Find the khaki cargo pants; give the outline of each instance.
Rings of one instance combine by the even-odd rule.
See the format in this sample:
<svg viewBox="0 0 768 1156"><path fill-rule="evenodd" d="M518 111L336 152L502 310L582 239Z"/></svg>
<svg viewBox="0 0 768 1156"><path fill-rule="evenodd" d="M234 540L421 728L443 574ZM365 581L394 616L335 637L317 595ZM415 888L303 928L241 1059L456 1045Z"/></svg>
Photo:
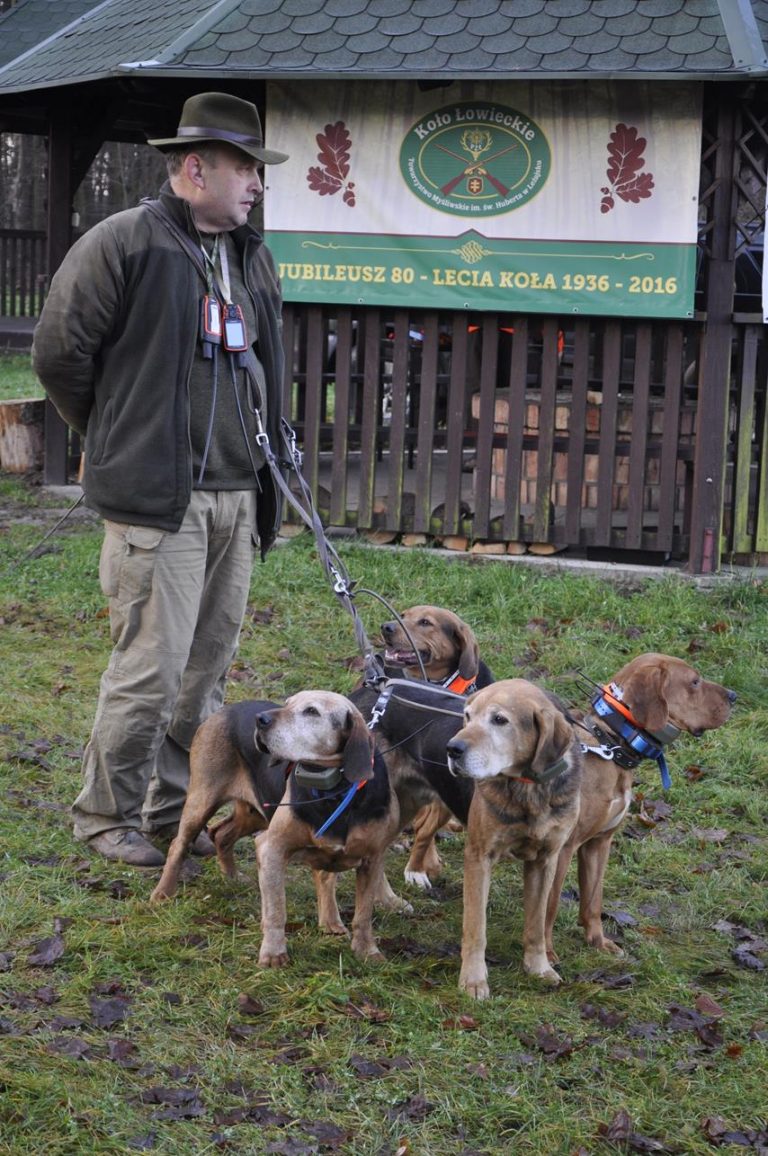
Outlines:
<svg viewBox="0 0 768 1156"><path fill-rule="evenodd" d="M188 750L198 725L222 705L226 674L235 653L248 596L255 546L256 491L194 491L180 531L171 533L140 526L106 522L99 572L102 589L109 600L110 626L114 648L102 680L93 731L84 755L82 789L73 806L75 836L82 841L115 827L151 831L179 820L188 784Z"/></svg>

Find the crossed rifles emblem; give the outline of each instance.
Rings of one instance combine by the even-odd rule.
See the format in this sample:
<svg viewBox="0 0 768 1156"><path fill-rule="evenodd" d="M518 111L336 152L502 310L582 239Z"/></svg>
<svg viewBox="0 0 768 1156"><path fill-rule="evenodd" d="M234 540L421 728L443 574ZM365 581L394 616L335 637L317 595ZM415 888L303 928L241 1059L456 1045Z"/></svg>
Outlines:
<svg viewBox="0 0 768 1156"><path fill-rule="evenodd" d="M458 175L442 186L441 191L444 195L450 194L463 179L467 178L467 191L473 195L479 195L484 189L483 177L502 195L506 195L510 189L489 172L487 166L500 157L514 150L517 146L517 142L481 160L480 159L492 147L493 137L488 130L468 129L461 136L460 147L472 157L472 164L466 165L467 158L436 142L436 147L461 162L464 167Z"/></svg>

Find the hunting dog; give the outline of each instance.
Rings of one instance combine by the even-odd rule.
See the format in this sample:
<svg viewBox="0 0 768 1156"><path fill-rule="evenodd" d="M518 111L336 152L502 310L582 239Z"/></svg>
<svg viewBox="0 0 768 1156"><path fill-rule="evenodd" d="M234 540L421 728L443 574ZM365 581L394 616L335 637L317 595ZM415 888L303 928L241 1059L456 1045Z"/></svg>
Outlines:
<svg viewBox="0 0 768 1156"><path fill-rule="evenodd" d="M554 967L553 927L563 883L574 853L578 859L579 918L588 943L602 951L621 954L620 948L604 935L601 919L604 877L612 839L629 810L634 770L642 759L655 759L661 767L665 748L684 731L696 737L727 722L737 694L704 678L683 660L658 653L645 653L626 663L605 687L597 688L590 710L579 719L561 712L581 755L565 754L569 769L543 784L537 736L565 735L561 723L541 722L530 685L523 680L506 680L468 698L464 726L447 745L451 769L472 778L476 786L470 807L465 851L464 918L460 987L479 1000L489 996L485 959L487 898L492 864L506 851L524 858L524 969L554 985L561 981ZM575 809L568 790L571 781L578 783ZM574 776L575 758L581 763L580 773Z"/></svg>
<svg viewBox="0 0 768 1156"><path fill-rule="evenodd" d="M461 802L458 815L431 784L434 777L446 777L447 765L445 753L446 729L444 723L435 727L424 710L431 698L398 688L395 700L379 721L376 729L400 806L402 823L413 827L414 837L404 875L407 882L428 890L442 866L435 839L438 830L454 817L463 823L466 817ZM386 671L390 676L425 681L433 690L449 692L444 696L430 696L438 707L448 702L459 726L460 714L449 695L464 695L493 683L493 675L479 654L478 642L470 626L452 611L433 605L416 605L405 610L398 621L384 622L381 627ZM422 732L420 742L415 745L409 741L414 731ZM369 693L361 696L367 706L373 701ZM386 883L385 894L390 903L393 893ZM457 798L465 792L448 791ZM404 699L412 703L403 710Z"/></svg>
<svg viewBox="0 0 768 1156"><path fill-rule="evenodd" d="M555 983L559 978L547 958L545 926L547 903L560 854L579 818L582 755L573 727L558 704L545 691L523 678L499 681L469 697L464 712L464 725L446 744L450 770L475 782L468 818L464 862L464 914L460 987L480 999L488 995L486 959L486 911L492 866L499 858L511 855L523 860L523 966L527 973Z"/></svg>
<svg viewBox="0 0 768 1156"><path fill-rule="evenodd" d="M260 957L262 966L278 966L286 961L284 867L290 857L301 858L312 867L317 895L319 926L332 934L346 934L335 900L335 872L356 867L358 878L351 947L361 958L378 956L371 925L373 895L369 880L381 877L381 860L399 829L399 811L382 758L376 756L372 736L359 711L346 697L330 692L309 690L291 696L283 705L268 701L247 701L222 708L201 725L190 749L190 782L177 836L171 844L160 881L152 893L152 902L172 897L177 889L180 870L191 844L208 821L226 802L234 802L233 812L211 831L221 869L226 876L236 876L233 847L243 835L270 830L268 840L256 840L264 935ZM342 799L348 803L328 826Z"/></svg>

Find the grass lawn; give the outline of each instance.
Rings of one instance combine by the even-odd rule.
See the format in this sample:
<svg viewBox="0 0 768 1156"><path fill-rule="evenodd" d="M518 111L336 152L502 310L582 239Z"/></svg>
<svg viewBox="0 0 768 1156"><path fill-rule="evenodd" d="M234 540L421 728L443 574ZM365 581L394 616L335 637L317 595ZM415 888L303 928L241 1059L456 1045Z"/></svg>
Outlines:
<svg viewBox="0 0 768 1156"><path fill-rule="evenodd" d="M29 353L17 353L0 350L0 402L11 400L44 398L44 391L33 372L31 366Z"/></svg>
<svg viewBox="0 0 768 1156"><path fill-rule="evenodd" d="M309 871L295 867L288 880L290 966L273 972L258 969L259 905L251 842L240 842L236 857L250 881L231 884L207 860L172 903L148 905L155 878L96 858L72 840L68 815L109 645L107 616L98 584L99 526L93 519L70 520L33 561L21 561L58 513L24 482L0 478L0 656L4 687L0 745L0 1153L74 1156L149 1151L175 1156L216 1152L400 1156L579 1156L613 1152L666 1152L697 1156L725 1148L768 1150L767 876L768 584L756 575L700 590L680 576L617 582L516 564L340 544L339 553L361 589L356 602L371 639L389 613L363 591L373 589L400 609L420 601L448 605L472 624L495 675L533 678L577 706L587 706L577 672L602 683L631 656L651 649L677 654L740 696L731 722L698 740L683 736L668 754L673 787L664 793L654 763L640 765L629 821L615 843L606 879L606 928L624 949L623 959L588 950L576 922L575 878L570 878L555 932L564 984L544 989L521 972L521 864L507 861L494 870L489 907L490 1001L476 1004L457 991L462 910L462 835L440 841L446 870L431 892L412 893L413 915L379 914L375 926L387 962L366 968L343 943L318 933ZM303 687L348 691L357 679L353 624L333 594L307 534L277 548L256 572L239 655L230 673L227 699L282 698ZM388 878L402 895L405 843L389 852ZM351 918L354 881L344 874L339 886L342 913Z"/></svg>

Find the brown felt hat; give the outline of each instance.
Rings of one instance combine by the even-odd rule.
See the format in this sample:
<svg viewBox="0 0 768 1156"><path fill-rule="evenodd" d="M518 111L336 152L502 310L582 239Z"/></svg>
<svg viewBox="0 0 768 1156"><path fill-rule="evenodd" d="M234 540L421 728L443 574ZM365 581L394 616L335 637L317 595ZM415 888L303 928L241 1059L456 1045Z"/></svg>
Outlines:
<svg viewBox="0 0 768 1156"><path fill-rule="evenodd" d="M171 138L147 140L149 144L163 151L168 149L186 146L194 146L195 142L215 142L231 144L255 159L266 164L280 164L289 158L287 154L264 148L262 128L257 107L252 103L227 93L207 92L190 97L184 104L176 136Z"/></svg>

